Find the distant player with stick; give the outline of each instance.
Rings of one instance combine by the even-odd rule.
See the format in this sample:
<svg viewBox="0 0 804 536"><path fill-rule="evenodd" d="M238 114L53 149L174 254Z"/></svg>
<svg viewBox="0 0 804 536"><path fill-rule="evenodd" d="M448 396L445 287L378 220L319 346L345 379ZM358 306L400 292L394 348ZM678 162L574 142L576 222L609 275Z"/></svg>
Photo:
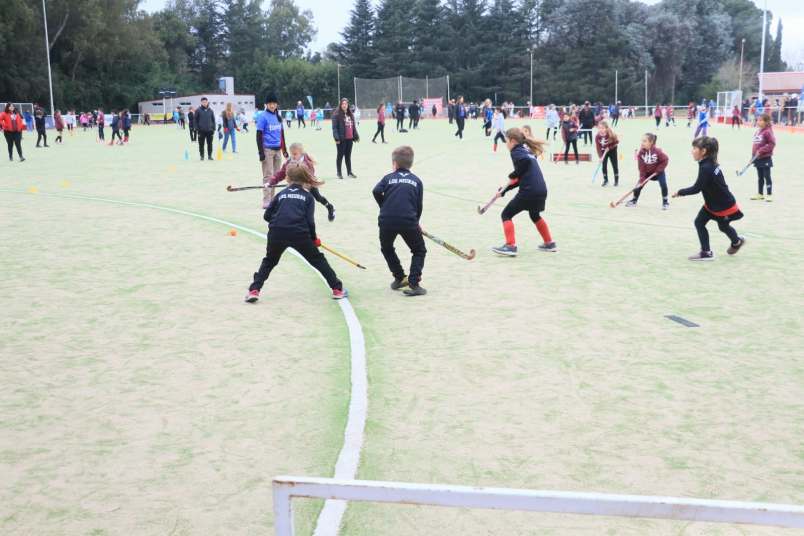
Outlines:
<svg viewBox="0 0 804 536"><path fill-rule="evenodd" d="M287 248L294 248L311 265L319 271L332 290L332 299L341 299L349 296L324 256L317 248L322 244L316 233L314 217L315 200L307 189L313 187L320 187L323 183L316 180L304 165L290 165L287 171L288 187L271 201L263 217L269 224L268 240L265 257L254 277L245 301L251 303L258 301L261 289Z"/></svg>
<svg viewBox="0 0 804 536"><path fill-rule="evenodd" d="M270 179L263 187L269 189L270 198L272 199L275 186L286 178L288 168L293 165L304 165L309 171L311 175L315 176L315 166L316 162L304 149L302 143L292 143L289 148L289 157L275 174ZM335 218L335 207L322 195L317 187L310 187L309 191L315 200L326 208L328 212L328 219L331 223Z"/></svg>
<svg viewBox="0 0 804 536"><path fill-rule="evenodd" d="M504 133L505 129L504 124L504 116L501 108L497 108L493 115L492 122L492 126L496 133L495 134L493 142L493 151L496 152L497 148L497 143L499 139L504 143L506 143L506 139Z"/></svg>
<svg viewBox="0 0 804 536"><path fill-rule="evenodd" d="M720 230L730 238L730 246L726 252L730 255L734 255L742 248L746 241L743 237L738 236L737 231L731 226L730 222L741 219L743 215L738 206L734 197L730 192L718 163L719 144L716 138L703 136L692 141L692 156L699 164L699 171L697 179L693 186L680 190L673 194L674 198L702 193L704 200L704 205L700 210L695 220L695 225L699 238L701 248L699 253L689 257L690 261L709 261L714 260L714 254L711 250L708 232L706 228L707 223L712 220L716 221Z"/></svg>
<svg viewBox="0 0 804 536"><path fill-rule="evenodd" d="M380 209L378 220L381 251L394 278L390 286L392 290L400 290L406 287L410 287L402 292L407 296L421 296L428 293L420 284L426 253L423 235L419 223L423 208L423 183L411 170L415 154L410 146L402 146L395 149L392 154L392 162L393 172L383 177L374 188L372 193ZM401 236L412 253L409 275L406 275L394 247L394 242L397 236Z"/></svg>
<svg viewBox="0 0 804 536"><path fill-rule="evenodd" d="M618 137L606 121L601 121L598 126L598 131L595 137L595 143L598 155L601 160L604 180L602 186L608 186L608 163L610 160L614 174L614 187L618 186L619 180L618 157L617 147L619 143Z"/></svg>
<svg viewBox="0 0 804 536"><path fill-rule="evenodd" d="M544 242L538 246L540 251L549 252L557 252L557 247L551 236L547 222L540 216L545 208L547 189L542 172L538 164L537 157L543 153L545 143L525 136L520 128L512 128L506 132L508 148L515 168L509 175L509 183L499 191L501 196L515 188L520 188L516 195L503 210L501 218L505 236L505 244L491 249L499 255L512 257L517 255L517 250L514 225L512 219L521 212L527 210Z"/></svg>
<svg viewBox="0 0 804 536"><path fill-rule="evenodd" d="M750 197L753 200L764 200L768 202L772 202L772 190L771 169L773 166L772 156L776 145L776 140L773 132L771 118L770 114L764 113L759 118L757 122L758 129L753 138L752 153L753 163L757 171L758 179L758 195ZM766 184L767 190L767 196L763 195L763 189Z"/></svg>
<svg viewBox="0 0 804 536"><path fill-rule="evenodd" d="M637 155L640 183L644 185L634 189L633 198L625 205L632 208L636 206L645 183L646 179L658 181L661 187L662 203L663 210L669 209L668 193L668 189L665 170L669 162L669 158L660 148L656 147L657 136L651 133L647 133L642 137L640 150Z"/></svg>

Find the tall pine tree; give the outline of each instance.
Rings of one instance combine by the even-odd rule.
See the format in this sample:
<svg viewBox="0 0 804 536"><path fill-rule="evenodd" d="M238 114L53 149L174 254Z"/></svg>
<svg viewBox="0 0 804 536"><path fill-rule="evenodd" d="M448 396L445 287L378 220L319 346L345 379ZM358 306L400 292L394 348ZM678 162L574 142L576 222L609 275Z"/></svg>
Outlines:
<svg viewBox="0 0 804 536"><path fill-rule="evenodd" d="M375 69L373 61L374 51L372 50L374 38L375 24L375 17L369 0L357 0L350 14L350 21L341 34L343 42L335 45L334 50L337 61L349 66L355 77L372 77Z"/></svg>

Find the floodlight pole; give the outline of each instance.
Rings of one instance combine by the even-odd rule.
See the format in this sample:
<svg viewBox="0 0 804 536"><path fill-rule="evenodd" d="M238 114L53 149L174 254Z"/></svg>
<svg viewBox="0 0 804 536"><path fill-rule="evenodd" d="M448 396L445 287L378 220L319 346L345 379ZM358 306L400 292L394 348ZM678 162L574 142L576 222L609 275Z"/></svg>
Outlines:
<svg viewBox="0 0 804 536"><path fill-rule="evenodd" d="M741 42L740 68L739 69L739 80L738 89L741 95L742 100L742 90L743 70L744 48L745 43L746 39L744 37Z"/></svg>
<svg viewBox="0 0 804 536"><path fill-rule="evenodd" d="M649 71L645 70L645 105L646 117L649 116L649 110L648 91L648 72Z"/></svg>
<svg viewBox="0 0 804 536"><path fill-rule="evenodd" d="M761 105L763 102L763 92L765 52L766 43L767 25L767 0L765 0L763 15L762 40L761 45L761 49L760 70L759 77L758 100Z"/></svg>
<svg viewBox="0 0 804 536"><path fill-rule="evenodd" d="M49 42L48 29L45 0L42 0L43 13L44 27L46 51L48 72L50 102L51 116L55 116L55 112L53 94L52 76L49 50L50 46Z"/></svg>
<svg viewBox="0 0 804 536"><path fill-rule="evenodd" d="M532 46L529 50L530 58L530 91L529 93L530 97L530 101L529 106L532 107L533 105L533 49ZM529 112L530 114L530 109Z"/></svg>
<svg viewBox="0 0 804 536"><path fill-rule="evenodd" d="M618 70L615 70L615 97L614 102L616 103L618 100Z"/></svg>
<svg viewBox="0 0 804 536"><path fill-rule="evenodd" d="M337 63L337 88L338 102L340 102L341 98L340 76L340 67L341 67L340 63Z"/></svg>

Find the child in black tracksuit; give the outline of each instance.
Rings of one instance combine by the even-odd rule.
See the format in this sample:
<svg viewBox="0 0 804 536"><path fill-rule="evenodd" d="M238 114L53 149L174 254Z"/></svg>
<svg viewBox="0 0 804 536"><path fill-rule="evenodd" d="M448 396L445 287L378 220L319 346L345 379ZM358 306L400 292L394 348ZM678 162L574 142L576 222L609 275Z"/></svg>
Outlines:
<svg viewBox="0 0 804 536"><path fill-rule="evenodd" d="M318 249L321 243L316 234L314 216L315 200L306 188L321 186L323 183L316 180L303 164L294 164L287 169L287 180L289 185L284 191L273 198L265 212L264 218L269 224L267 251L258 272L254 273L253 281L249 288L245 301L254 304L259 298L260 292L265 282L287 248L293 248L310 264L320 272L332 290L332 299L341 299L349 296L324 256Z"/></svg>
<svg viewBox="0 0 804 536"><path fill-rule="evenodd" d="M731 242L727 252L730 256L736 254L745 243L745 238L738 236L737 232L729 223L741 219L743 215L734 197L729 190L717 160L719 145L716 138L703 136L692 141L694 159L699 162L699 174L694 185L676 192L672 197L688 196L702 192L704 199L704 204L695 220L695 226L699 237L701 248L700 252L688 258L692 261L709 261L714 260L714 255L710 248L709 235L705 225L711 220L715 220L721 232L727 235Z"/></svg>
<svg viewBox="0 0 804 536"><path fill-rule="evenodd" d="M543 143L526 136L520 128L512 128L506 132L507 146L510 151L515 170L509 174L510 181L505 187L500 189L500 196L515 188L519 188L518 192L503 210L502 220L506 242L503 246L492 248L492 251L503 256L516 256L517 250L513 217L523 211L527 210L532 221L543 239L543 244L537 246L541 252L557 252L557 247L551 236L548 225L541 215L545 208L547 189L545 181L536 158L543 153Z"/></svg>
<svg viewBox="0 0 804 536"><path fill-rule="evenodd" d="M420 282L426 253L426 249L419 222L423 208L423 183L411 170L414 155L412 147L402 146L395 149L392 154L393 172L383 177L374 188L372 193L380 209L378 220L381 251L394 278L391 287L394 291L409 286L403 293L408 296L418 296L426 294L426 290L420 286ZM394 248L394 241L399 234L410 248L412 256L409 274L407 278Z"/></svg>

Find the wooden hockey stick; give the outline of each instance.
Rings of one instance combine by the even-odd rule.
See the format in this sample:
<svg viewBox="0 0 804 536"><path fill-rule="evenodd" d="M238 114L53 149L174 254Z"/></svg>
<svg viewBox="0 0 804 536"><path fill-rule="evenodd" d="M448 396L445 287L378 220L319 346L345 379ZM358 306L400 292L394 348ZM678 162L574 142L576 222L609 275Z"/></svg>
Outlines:
<svg viewBox="0 0 804 536"><path fill-rule="evenodd" d="M487 204L482 207L478 206L477 210L480 215L484 214L498 199L502 197L501 192L501 187Z"/></svg>
<svg viewBox="0 0 804 536"><path fill-rule="evenodd" d="M422 234L426 237L443 247L452 253L457 255L466 260L470 260L474 259L476 255L476 251L473 249L470 250L469 255L463 252L439 238L432 235L423 230L422 229Z"/></svg>
<svg viewBox="0 0 804 536"><path fill-rule="evenodd" d="M749 162L743 169L736 172L736 173L738 177L744 175L747 170L752 166L757 159L757 155L753 156Z"/></svg>
<svg viewBox="0 0 804 536"><path fill-rule="evenodd" d="M336 256L355 266L360 269L366 270L366 267L362 265L356 261L345 255L329 247L322 243L321 242L320 247Z"/></svg>
<svg viewBox="0 0 804 536"><path fill-rule="evenodd" d="M621 204L626 198L638 189L644 186L649 181L656 176L656 172L648 177L643 181L637 184L637 186L627 192L620 199L615 202L613 201L609 203L610 208L615 208Z"/></svg>

